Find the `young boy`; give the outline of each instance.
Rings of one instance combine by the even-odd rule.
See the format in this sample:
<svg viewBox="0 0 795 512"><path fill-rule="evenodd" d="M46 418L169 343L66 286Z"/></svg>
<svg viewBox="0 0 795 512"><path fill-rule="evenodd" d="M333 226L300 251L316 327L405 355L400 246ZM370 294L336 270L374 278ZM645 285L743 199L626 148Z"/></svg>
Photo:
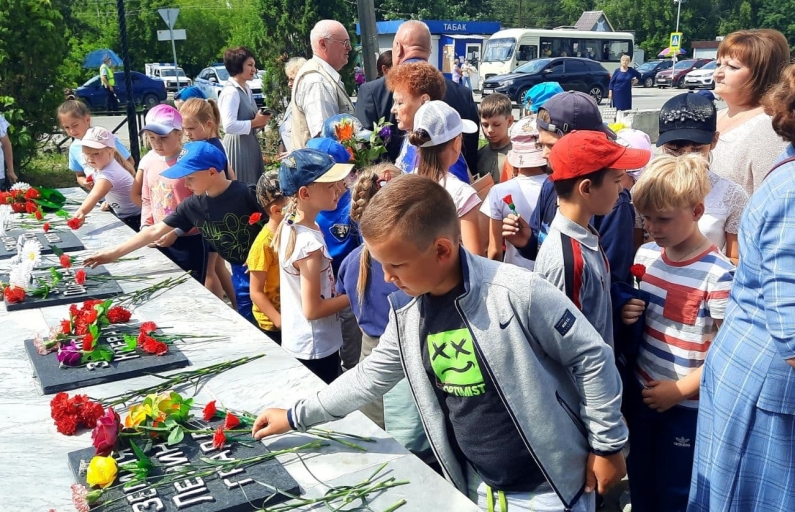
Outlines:
<svg viewBox="0 0 795 512"><path fill-rule="evenodd" d="M635 512L675 511L687 509L693 461L698 411L698 390L707 350L723 320L735 269L734 265L699 231L698 222L704 212L704 200L710 189L706 160L699 156L687 155L679 157L659 156L650 165L633 188L633 200L654 242L642 245L634 261L647 269L639 287L652 297L644 313L644 303L637 299L630 300L622 309L624 324L633 324L645 313L645 327L632 379L627 383L625 413L633 437L629 465L632 508Z"/></svg>
<svg viewBox="0 0 795 512"><path fill-rule="evenodd" d="M184 200L163 220L140 232L116 247L90 255L86 260L86 265L94 267L98 265L111 262L156 240L175 229L187 232L194 228L198 229L205 241L213 247L221 257L231 264L242 268L252 245L261 228L257 223L249 223L253 213L266 213L257 201L255 193L244 183L227 179L223 170L227 162L225 154L206 141L186 143L175 164L162 172L162 176L172 179L184 178L185 185L194 194ZM238 294L241 284L236 280L234 293ZM248 281L245 281L245 290L248 294ZM239 308L240 315L248 318ZM238 299L238 305L245 302ZM251 315L250 307L246 314Z"/></svg>
<svg viewBox="0 0 795 512"><path fill-rule="evenodd" d="M553 171L549 178L553 182L559 206L544 243L538 253L535 270L566 294L612 348L613 342L610 266L599 241L599 234L590 224L593 216L610 214L623 188L620 183L626 170L639 168L648 161L650 155L646 152L625 147L610 141L604 133L588 131L576 131L557 141L549 155L549 161Z"/></svg>
<svg viewBox="0 0 795 512"><path fill-rule="evenodd" d="M458 488L485 507L495 494L517 510L528 510L529 500L575 511L593 511L596 486L602 491L617 482L625 471L621 451L628 435L620 416L620 381L609 349L566 297L534 273L467 253L460 246L460 224L454 202L441 184L411 173L394 179L376 194L365 210L359 227L371 256L382 264L385 276L407 295L391 295L390 321L378 345L368 357L328 387L289 410L267 409L257 418L252 432L256 439L338 419L383 395L406 376L431 444L447 478Z"/></svg>
<svg viewBox="0 0 795 512"><path fill-rule="evenodd" d="M253 305L251 310L258 325L272 340L281 346L280 284L278 254L271 244L283 218L282 210L288 201L282 193L278 178L278 171L272 171L264 174L259 178L256 189L257 198L268 217L267 223L258 234L249 252L246 262L250 277L250 294Z"/></svg>
<svg viewBox="0 0 795 512"><path fill-rule="evenodd" d="M530 270L534 269L534 261L524 258L518 254L515 247L509 243L503 243L502 226L504 217L515 212L525 219L529 219L538 202L539 194L543 185L547 180L546 172L547 162L538 143L538 132L534 117L524 117L511 127L511 147L506 160L518 173L516 177L498 184L491 188L487 198L482 204L480 211L489 219L488 258L518 265ZM512 198L513 210L506 201L506 197ZM506 253L502 253L504 244ZM482 126L487 123L482 119Z"/></svg>
<svg viewBox="0 0 795 512"><path fill-rule="evenodd" d="M500 93L495 93L485 97L481 103L480 110L481 127L488 142L489 143L478 150L478 165L477 174L482 177L491 174L495 184L500 182L501 174L506 157L511 148L511 140L509 136L509 130L514 121L512 112L513 104L509 97Z"/></svg>

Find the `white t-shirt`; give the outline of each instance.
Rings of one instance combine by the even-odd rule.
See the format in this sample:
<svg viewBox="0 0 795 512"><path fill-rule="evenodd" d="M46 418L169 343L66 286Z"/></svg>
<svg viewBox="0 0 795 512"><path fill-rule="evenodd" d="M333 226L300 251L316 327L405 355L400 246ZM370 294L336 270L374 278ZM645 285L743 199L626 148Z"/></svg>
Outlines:
<svg viewBox="0 0 795 512"><path fill-rule="evenodd" d="M339 350L342 345L341 323L337 314L314 320L307 320L303 313L299 272L292 264L308 257L313 252L321 250L324 258L324 266L321 272L320 281L321 297L327 299L335 296L334 276L331 264L332 259L319 229L311 229L298 224L291 226L283 225L280 237L279 252L282 331L283 335L282 348L298 359L309 360L324 358ZM292 229L295 229L295 244L293 252L289 257L284 257Z"/></svg>
<svg viewBox="0 0 795 512"><path fill-rule="evenodd" d="M471 185L464 183L449 171L444 179L440 182L451 196L455 204L459 218L462 217L482 202L481 201L475 190Z"/></svg>
<svg viewBox="0 0 795 512"><path fill-rule="evenodd" d="M507 195L511 195L517 211L522 218L529 221L536 207L542 186L548 177L544 174L536 176L517 176L510 180L494 185L489 192L488 196L481 206L480 211L491 219L502 221L508 215L513 213L503 199ZM530 270L534 269L535 262L521 256L513 245L507 242L504 261Z"/></svg>
<svg viewBox="0 0 795 512"><path fill-rule="evenodd" d="M94 179L96 184L99 180L106 180L110 182L112 187L110 191L106 194L105 199L118 217L122 219L136 215L140 215L142 209L132 202L130 197L134 179L132 175L114 159L104 168L94 173Z"/></svg>
<svg viewBox="0 0 795 512"><path fill-rule="evenodd" d="M4 117L5 116L0 115L0 138L4 137L8 134L8 129L10 125ZM4 152L2 147L0 144L0 179L3 179L5 176L5 161Z"/></svg>
<svg viewBox="0 0 795 512"><path fill-rule="evenodd" d="M711 190L705 199L705 211L698 223L699 228L704 235L725 254L726 248L726 233L738 234L742 213L749 197L743 188L733 181L721 177L713 171L709 171Z"/></svg>

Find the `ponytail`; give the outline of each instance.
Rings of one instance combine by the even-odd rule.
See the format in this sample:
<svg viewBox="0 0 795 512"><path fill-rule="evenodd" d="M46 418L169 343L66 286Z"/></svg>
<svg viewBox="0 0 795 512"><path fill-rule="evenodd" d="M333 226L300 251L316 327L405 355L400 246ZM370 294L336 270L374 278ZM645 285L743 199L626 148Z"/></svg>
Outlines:
<svg viewBox="0 0 795 512"><path fill-rule="evenodd" d="M203 127L206 122L212 123L213 127L209 138L216 138L220 137L220 133L219 129L221 122L220 112L217 104L215 100L206 100L198 98L192 98L185 101L182 105L179 111L183 118L193 118Z"/></svg>
<svg viewBox="0 0 795 512"><path fill-rule="evenodd" d="M116 161L118 163L134 177L136 176L136 171L133 166L129 162L129 161L122 156L117 149L113 148L112 150Z"/></svg>
<svg viewBox="0 0 795 512"><path fill-rule="evenodd" d="M295 249L296 239L296 231L293 225L298 206L297 198L294 196L289 199L288 205L284 208L284 216L277 229L272 242L271 247L276 250L277 254L279 253L281 238L284 226L289 226L290 232L289 238L285 253L283 256L279 254L279 259L283 261L289 259Z"/></svg>
<svg viewBox="0 0 795 512"><path fill-rule="evenodd" d="M427 177L438 183L444 179L448 171L443 165L442 160L442 154L452 142L452 140L438 145L425 147L422 145L431 141L431 136L425 129L417 129L409 133L409 142L418 148L419 160L416 173L421 176Z"/></svg>

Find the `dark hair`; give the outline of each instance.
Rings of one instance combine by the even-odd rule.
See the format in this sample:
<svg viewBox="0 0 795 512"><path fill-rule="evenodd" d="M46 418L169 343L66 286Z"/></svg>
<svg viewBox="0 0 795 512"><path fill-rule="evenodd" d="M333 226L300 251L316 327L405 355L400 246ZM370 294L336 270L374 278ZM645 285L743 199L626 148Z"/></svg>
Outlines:
<svg viewBox="0 0 795 512"><path fill-rule="evenodd" d="M512 100L507 95L500 93L495 93L487 96L482 101L480 107L480 117L484 119L496 116L510 117L512 115L513 105Z"/></svg>
<svg viewBox="0 0 795 512"><path fill-rule="evenodd" d="M795 142L795 64L791 64L785 68L781 74L781 79L765 96L762 101L765 108L765 112L772 117L772 127L777 134L790 143Z"/></svg>
<svg viewBox="0 0 795 512"><path fill-rule="evenodd" d="M422 250L426 249L434 240L441 236L447 236L457 243L460 236L460 224L455 204L451 196L443 186L428 178L414 174L406 174L394 178L374 196L364 210L360 223L360 232L365 240L376 243L392 236L396 236Z"/></svg>
<svg viewBox="0 0 795 512"><path fill-rule="evenodd" d="M243 68L245 61L249 58L256 59L254 53L249 49L243 46L233 48L229 48L224 52L223 59L224 65L230 76L235 76L243 72Z"/></svg>
<svg viewBox="0 0 795 512"><path fill-rule="evenodd" d="M431 135L424 129L417 129L409 132L409 143L418 148L419 158L416 171L418 175L427 177L437 182L441 182L446 176L448 169L444 167L442 160L442 154L455 139L437 145L424 147L423 145L431 141Z"/></svg>
<svg viewBox="0 0 795 512"><path fill-rule="evenodd" d="M568 199L571 197L579 182L585 180L590 180L595 187L600 187L609 169L605 168L580 177L557 180L553 182L554 189L558 197L564 199Z"/></svg>
<svg viewBox="0 0 795 512"><path fill-rule="evenodd" d="M778 82L783 68L790 63L790 53L787 38L779 31L772 29L755 29L734 32L725 37L718 47L717 58L729 57L737 59L750 69L750 75L746 87L752 104L757 105L768 90Z"/></svg>
<svg viewBox="0 0 795 512"><path fill-rule="evenodd" d="M379 78L383 76L383 68L391 69L393 64L392 57L392 50L387 50L379 55L377 62L377 70Z"/></svg>

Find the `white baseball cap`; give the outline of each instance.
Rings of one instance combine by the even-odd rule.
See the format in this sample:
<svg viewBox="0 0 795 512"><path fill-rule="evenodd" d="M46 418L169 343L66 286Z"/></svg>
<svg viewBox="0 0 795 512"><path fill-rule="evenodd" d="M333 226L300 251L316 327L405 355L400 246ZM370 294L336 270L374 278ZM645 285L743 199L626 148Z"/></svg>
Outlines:
<svg viewBox="0 0 795 512"><path fill-rule="evenodd" d="M417 110L414 120L414 130L424 129L430 136L431 140L423 144L422 147L433 147L448 142L462 133L476 133L478 129L477 125L471 120L462 120L458 112L443 101L430 101L425 103Z"/></svg>
<svg viewBox="0 0 795 512"><path fill-rule="evenodd" d="M84 136L81 140L82 147L83 146L95 149L112 148L116 149L116 142L115 137L108 129L97 126L95 127L90 127Z"/></svg>

